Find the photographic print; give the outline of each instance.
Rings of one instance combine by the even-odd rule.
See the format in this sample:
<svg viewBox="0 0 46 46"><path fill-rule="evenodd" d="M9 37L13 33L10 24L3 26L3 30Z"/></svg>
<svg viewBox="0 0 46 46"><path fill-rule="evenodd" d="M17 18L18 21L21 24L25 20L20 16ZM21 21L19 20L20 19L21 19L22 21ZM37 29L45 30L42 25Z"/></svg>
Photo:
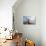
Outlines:
<svg viewBox="0 0 46 46"><path fill-rule="evenodd" d="M23 16L23 24L36 24L36 17L34 16Z"/></svg>

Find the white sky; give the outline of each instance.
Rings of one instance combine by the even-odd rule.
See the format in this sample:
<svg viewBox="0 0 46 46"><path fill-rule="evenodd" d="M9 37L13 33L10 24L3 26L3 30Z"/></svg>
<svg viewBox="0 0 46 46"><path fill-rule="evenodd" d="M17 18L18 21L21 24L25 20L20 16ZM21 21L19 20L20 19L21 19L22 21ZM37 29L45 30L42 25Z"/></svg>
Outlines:
<svg viewBox="0 0 46 46"><path fill-rule="evenodd" d="M17 1L15 0L0 0L0 27L6 27L10 29L12 28L12 8L13 4Z"/></svg>

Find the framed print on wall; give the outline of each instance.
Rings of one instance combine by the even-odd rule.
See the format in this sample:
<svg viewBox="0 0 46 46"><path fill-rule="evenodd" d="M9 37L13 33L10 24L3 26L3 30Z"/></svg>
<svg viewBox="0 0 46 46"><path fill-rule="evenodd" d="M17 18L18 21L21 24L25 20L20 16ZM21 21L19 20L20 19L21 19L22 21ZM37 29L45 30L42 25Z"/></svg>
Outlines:
<svg viewBox="0 0 46 46"><path fill-rule="evenodd" d="M28 24L35 25L36 23L36 16L23 16L23 24Z"/></svg>

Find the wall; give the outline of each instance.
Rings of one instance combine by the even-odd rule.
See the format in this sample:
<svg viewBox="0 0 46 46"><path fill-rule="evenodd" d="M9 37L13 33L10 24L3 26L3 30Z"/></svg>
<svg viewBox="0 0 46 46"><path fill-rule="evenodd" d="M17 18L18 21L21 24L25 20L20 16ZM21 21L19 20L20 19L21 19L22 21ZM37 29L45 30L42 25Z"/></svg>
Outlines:
<svg viewBox="0 0 46 46"><path fill-rule="evenodd" d="M42 0L41 3L41 16L42 14L41 19L42 17L41 22L41 34L42 42L42 46L46 46L46 0Z"/></svg>
<svg viewBox="0 0 46 46"><path fill-rule="evenodd" d="M16 6L15 4L13 8L15 9L13 9L15 22L15 27L18 31L23 33L23 37L26 38L30 39L35 41L36 45L37 46L41 46L41 0L23 0L16 8ZM23 22L23 16L36 16L36 25L24 25Z"/></svg>

